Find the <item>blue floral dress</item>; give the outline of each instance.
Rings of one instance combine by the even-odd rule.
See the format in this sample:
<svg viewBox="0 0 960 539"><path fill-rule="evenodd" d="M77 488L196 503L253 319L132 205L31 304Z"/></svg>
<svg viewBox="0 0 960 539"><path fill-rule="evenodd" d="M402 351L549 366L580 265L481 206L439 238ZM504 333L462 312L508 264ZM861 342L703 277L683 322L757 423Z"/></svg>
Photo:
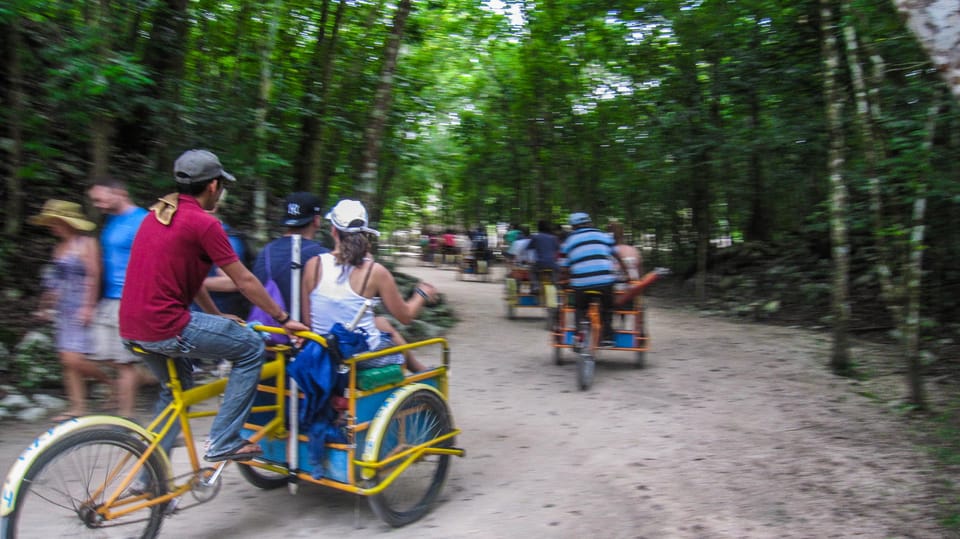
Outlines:
<svg viewBox="0 0 960 539"><path fill-rule="evenodd" d="M91 326L84 325L80 318L80 312L86 300L86 268L81 257L74 249L70 249L66 254L54 260L52 270L46 273L44 279L46 288L51 289L57 294L55 308L57 312L55 320L57 350L84 353L92 353L95 349Z"/></svg>

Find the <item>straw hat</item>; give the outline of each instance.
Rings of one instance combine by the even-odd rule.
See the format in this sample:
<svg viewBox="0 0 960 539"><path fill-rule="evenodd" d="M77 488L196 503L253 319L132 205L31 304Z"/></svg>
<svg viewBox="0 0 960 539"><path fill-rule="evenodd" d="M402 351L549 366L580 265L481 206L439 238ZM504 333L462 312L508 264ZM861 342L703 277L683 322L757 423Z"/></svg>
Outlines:
<svg viewBox="0 0 960 539"><path fill-rule="evenodd" d="M46 201L42 208L41 213L30 218L29 223L36 225L49 225L54 219L58 219L64 222L76 230L85 231L90 231L96 229L96 224L86 219L79 204L72 202L54 199L51 199Z"/></svg>

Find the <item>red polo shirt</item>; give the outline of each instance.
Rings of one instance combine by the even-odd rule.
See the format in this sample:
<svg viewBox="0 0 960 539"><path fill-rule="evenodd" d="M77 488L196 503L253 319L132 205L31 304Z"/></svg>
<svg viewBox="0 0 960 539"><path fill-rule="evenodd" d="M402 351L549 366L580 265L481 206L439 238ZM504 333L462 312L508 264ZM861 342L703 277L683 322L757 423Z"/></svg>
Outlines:
<svg viewBox="0 0 960 539"><path fill-rule="evenodd" d="M202 209L194 197L181 194L177 211L170 225L162 225L152 212L143 221L133 243L119 310L119 327L121 338L149 342L163 340L178 336L190 320L190 307L213 263L221 267L238 260L225 232L219 221Z"/></svg>

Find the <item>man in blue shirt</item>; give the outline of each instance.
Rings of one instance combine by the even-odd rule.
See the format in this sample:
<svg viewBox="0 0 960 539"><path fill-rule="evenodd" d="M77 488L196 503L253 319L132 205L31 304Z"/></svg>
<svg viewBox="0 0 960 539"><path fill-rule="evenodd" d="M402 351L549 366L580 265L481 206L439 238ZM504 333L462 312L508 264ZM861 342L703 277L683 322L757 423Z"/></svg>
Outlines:
<svg viewBox="0 0 960 539"><path fill-rule="evenodd" d="M284 203L285 213L281 223L286 229L283 236L268 243L259 253L253 267L253 273L264 284L271 278L276 282L288 309L292 303L291 293L292 257L292 236L298 233L301 237L301 263L305 264L307 260L330 250L313 239L323 221L323 212L320 199L309 192L295 192L287 196ZM301 312L293 315L299 320ZM269 278L267 266L269 262Z"/></svg>
<svg viewBox="0 0 960 539"><path fill-rule="evenodd" d="M102 272L102 292L93 326L97 345L93 359L113 362L117 369L116 392L115 392L117 411L120 416L131 417L135 414L136 392L142 378L135 364L140 360L125 348L119 334L118 310L133 241L141 224L148 211L132 203L125 185L122 181L109 177L96 179L88 192L88 196L95 207L107 216L100 236Z"/></svg>
<svg viewBox="0 0 960 539"><path fill-rule="evenodd" d="M543 271L549 270L551 283L556 284L558 271L557 258L559 243L555 235L552 234L550 223L545 220L538 221L538 232L533 235L526 248L535 254L535 260L534 267L536 278L534 281L539 285L538 281L541 276Z"/></svg>
<svg viewBox="0 0 960 539"><path fill-rule="evenodd" d="M582 211L570 215L569 223L574 228L561 246L561 265L569 270L570 283L575 295L576 323L578 328L583 319L589 304L588 291L600 292L602 325L603 325L602 345L608 346L612 344L614 337L612 325L614 286L616 279L614 259L623 265L614 247L615 243L610 235L593 227L590 216Z"/></svg>

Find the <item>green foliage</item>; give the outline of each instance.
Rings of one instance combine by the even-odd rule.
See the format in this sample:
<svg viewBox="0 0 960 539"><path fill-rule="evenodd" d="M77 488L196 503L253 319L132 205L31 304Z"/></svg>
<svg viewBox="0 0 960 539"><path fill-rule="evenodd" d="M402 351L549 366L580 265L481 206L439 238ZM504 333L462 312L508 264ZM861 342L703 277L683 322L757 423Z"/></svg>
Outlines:
<svg viewBox="0 0 960 539"><path fill-rule="evenodd" d="M819 248L809 256L829 257L829 227L819 2L813 0L754 2L507 2L522 9L521 24L479 1L415 2L403 40L383 136L375 210L385 230L430 225L467 227L478 223L560 221L572 210L589 211L598 223L617 217L635 238L653 238L661 248L654 254L680 266L693 265L701 234L774 242L796 236ZM55 194L79 201L90 162L90 127L106 119L114 122L112 173L127 180L141 204L170 189L170 166L177 153L189 147L212 148L240 179L229 195L237 227L249 230L254 186L262 182L272 197L270 221L275 221L279 198L301 183L302 168L313 172L310 188L330 202L354 193L396 2L278 2L278 17L265 17L254 2L112 3L110 11L99 11L102 4L22 0L0 7L0 26L9 31L14 21L23 36L16 55L5 55L1 72L9 74L15 57L23 75L22 158L17 172L38 201ZM850 229L858 235L855 255L873 248L874 227L891 243L896 263L903 255L919 184L926 185L929 199L924 298L930 319L950 320L960 313L951 261L960 258L956 157L959 108L951 102L942 107L931 139L928 118L931 105L943 100L943 84L889 1L855 0L842 23L856 28L866 58L883 58L882 78L868 81L881 113L874 127L885 159L872 171L856 129L847 130L845 172L851 184ZM876 176L881 183L883 223L873 221L867 181ZM793 293L821 305L827 292L816 285ZM265 65L261 60L272 21L277 23L276 43ZM261 97L261 76L269 72L270 92ZM854 107L847 107L845 123L853 127ZM3 142L4 155L11 155L13 143ZM26 268L12 253L9 265Z"/></svg>
<svg viewBox="0 0 960 539"><path fill-rule="evenodd" d="M0 354L0 371L7 373L14 385L23 389L33 389L57 387L61 384L61 371L57 354L53 344L53 340L47 335L39 332L31 332L26 335L21 342L16 345L13 352L4 356Z"/></svg>

